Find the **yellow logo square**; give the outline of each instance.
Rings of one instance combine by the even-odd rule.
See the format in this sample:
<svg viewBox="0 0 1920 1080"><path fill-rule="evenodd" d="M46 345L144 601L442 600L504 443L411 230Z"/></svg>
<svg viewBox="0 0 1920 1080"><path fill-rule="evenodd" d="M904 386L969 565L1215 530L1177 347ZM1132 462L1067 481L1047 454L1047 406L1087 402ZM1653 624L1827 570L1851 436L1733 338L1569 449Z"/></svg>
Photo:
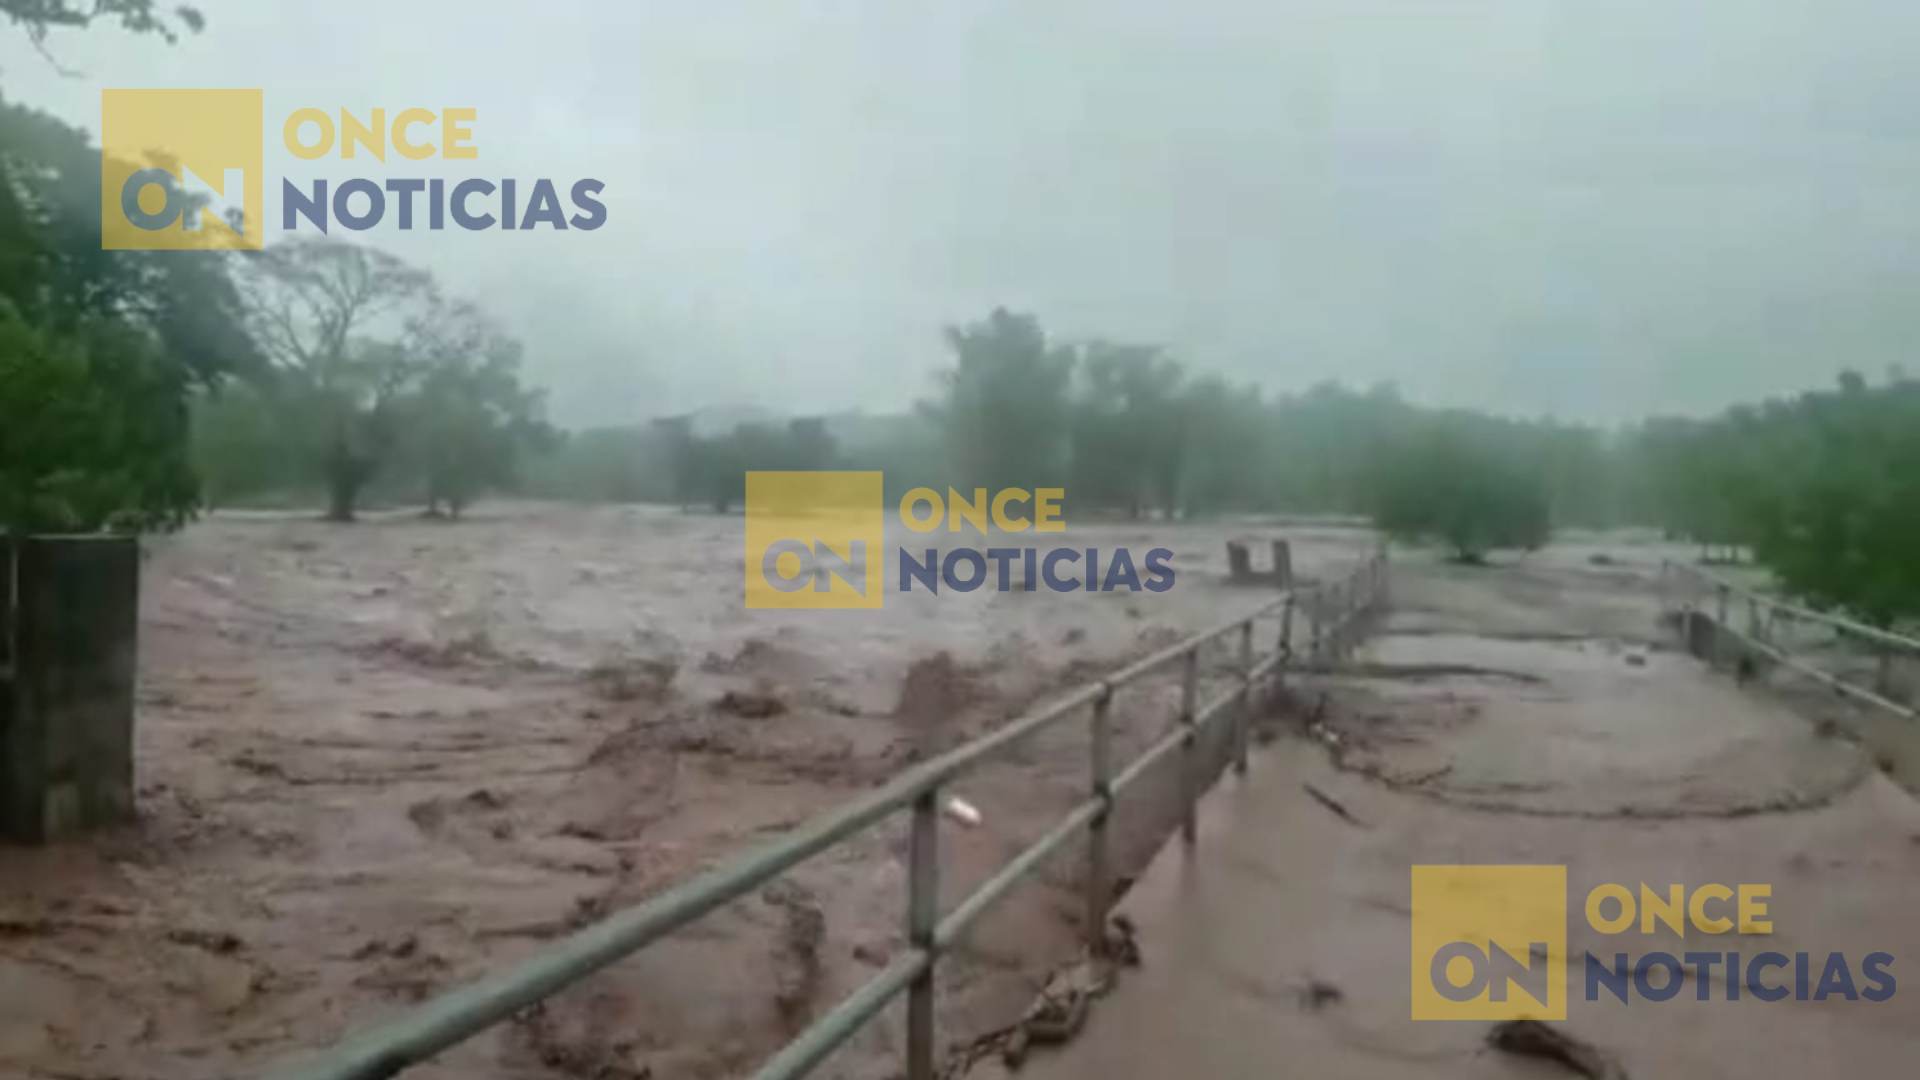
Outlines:
<svg viewBox="0 0 1920 1080"><path fill-rule="evenodd" d="M1567 870L1564 866L1414 865L1411 872L1411 1012L1413 1020L1499 1020L1526 1017L1543 1020L1566 1019Z"/></svg>
<svg viewBox="0 0 1920 1080"><path fill-rule="evenodd" d="M745 595L747 608L880 608L883 598L884 495L881 471L750 471L746 474Z"/></svg>
<svg viewBox="0 0 1920 1080"><path fill-rule="evenodd" d="M102 95L102 248L112 250L260 250L264 241L264 185L263 96L260 90L103 90ZM242 211L242 227L235 230L210 202L215 199Z"/></svg>

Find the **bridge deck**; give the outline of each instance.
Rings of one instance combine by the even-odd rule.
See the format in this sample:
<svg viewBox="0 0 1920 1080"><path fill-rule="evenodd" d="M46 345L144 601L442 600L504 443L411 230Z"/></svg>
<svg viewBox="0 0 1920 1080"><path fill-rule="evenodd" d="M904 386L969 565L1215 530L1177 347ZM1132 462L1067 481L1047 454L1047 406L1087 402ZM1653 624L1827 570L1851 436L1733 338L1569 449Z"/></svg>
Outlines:
<svg viewBox="0 0 1920 1080"><path fill-rule="evenodd" d="M1484 585L1435 568L1426 580L1395 581L1399 614L1364 653L1388 668L1331 688L1347 763L1399 781L1397 788L1337 767L1320 743L1284 738L1259 757L1247 782L1222 784L1206 804L1197 858L1171 843L1122 905L1137 925L1146 962L1095 1007L1085 1031L1064 1049L1037 1051L1019 1075L1031 1080L1110 1080L1115 1077L1542 1077L1572 1074L1486 1047L1487 1022L1417 1023L1409 1020L1410 865L1421 863L1559 863L1569 865L1568 1032L1607 1050L1632 1077L1909 1076L1920 1044L1920 924L1911 889L1920 875L1920 804L1874 767L1872 750L1824 735L1775 697L1670 653L1643 651L1621 627L1651 628L1630 611L1603 608L1616 590L1577 591L1555 621L1595 632L1591 640L1527 638L1525 604L1503 611ZM1900 988L1888 1003L1725 1000L1722 979L1711 1002L1696 1001L1693 981L1668 1003L1584 1001L1583 958L1589 949L1606 958L1620 950L1847 953L1856 977L1866 952L1892 952ZM1774 887L1772 936L1604 937L1586 925L1577 902L1595 882L1768 882ZM1502 664L1498 675L1408 678L1415 652L1424 663ZM1339 817L1314 791L1340 804L1354 820Z"/></svg>

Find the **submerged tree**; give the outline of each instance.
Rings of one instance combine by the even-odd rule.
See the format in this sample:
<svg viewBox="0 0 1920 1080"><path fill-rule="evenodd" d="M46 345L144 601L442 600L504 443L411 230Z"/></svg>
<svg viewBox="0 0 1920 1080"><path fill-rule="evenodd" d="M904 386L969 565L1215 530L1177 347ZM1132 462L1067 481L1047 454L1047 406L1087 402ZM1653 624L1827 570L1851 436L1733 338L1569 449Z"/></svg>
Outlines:
<svg viewBox="0 0 1920 1080"><path fill-rule="evenodd" d="M457 518L479 493L511 482L521 450L542 446L551 435L543 419L543 393L521 386L522 345L491 324L470 305L457 304L436 315L421 347L419 384L403 407L409 456L422 474L429 515L444 513Z"/></svg>
<svg viewBox="0 0 1920 1080"><path fill-rule="evenodd" d="M1778 575L1782 585L1817 605L1843 608L1879 625L1920 614L1920 382L1898 377L1872 388L1859 375L1848 374L1834 390L1805 393L1793 399L1732 410L1705 428L1700 441L1718 452L1684 454L1669 467L1694 474L1696 486L1717 485L1730 518L1728 529Z"/></svg>
<svg viewBox="0 0 1920 1080"><path fill-rule="evenodd" d="M1064 477L1071 416L1069 393L1074 360L1071 350L1050 344L1035 317L996 309L984 321L948 329L945 335L955 355L955 366L941 374L943 394L924 408L945 434L955 480L963 485L993 488L1029 487L1058 482Z"/></svg>
<svg viewBox="0 0 1920 1080"><path fill-rule="evenodd" d="M251 257L251 273L247 279L252 325L276 369L269 386L288 412L289 434L311 453L328 493L328 518L339 521L352 521L360 494L394 452L399 432L397 409L420 369L413 342L438 299L429 274L380 251L326 239L286 239Z"/></svg>
<svg viewBox="0 0 1920 1080"><path fill-rule="evenodd" d="M1444 423L1405 441L1382 457L1375 487L1375 525L1387 534L1412 540L1438 540L1447 544L1460 562L1479 562L1492 550L1504 548L1534 549L1544 544L1550 535L1549 503L1543 484L1510 449L1498 446L1483 433L1465 429L1459 422Z"/></svg>
<svg viewBox="0 0 1920 1080"><path fill-rule="evenodd" d="M669 440L674 469L675 497L683 507L705 503L717 513L725 513L744 500L746 472L758 470L813 470L829 468L836 462L837 446L819 418L796 418L783 426L759 423L738 424L731 432L708 436L693 434L690 418L681 417L657 422L657 429Z"/></svg>
<svg viewBox="0 0 1920 1080"><path fill-rule="evenodd" d="M1176 507L1187 431L1182 392L1185 371L1157 347L1096 342L1081 347L1078 365L1080 377L1072 407L1071 452L1071 496L1076 504L1121 507L1134 519L1156 505L1171 515Z"/></svg>

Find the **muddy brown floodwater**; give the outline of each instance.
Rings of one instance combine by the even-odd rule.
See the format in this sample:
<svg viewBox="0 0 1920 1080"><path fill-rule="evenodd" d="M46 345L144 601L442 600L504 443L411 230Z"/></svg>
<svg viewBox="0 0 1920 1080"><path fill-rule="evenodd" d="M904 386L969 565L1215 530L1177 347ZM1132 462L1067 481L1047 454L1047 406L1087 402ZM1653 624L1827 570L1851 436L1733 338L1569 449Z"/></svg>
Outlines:
<svg viewBox="0 0 1920 1080"><path fill-rule="evenodd" d="M1566 1022L1544 1030L1582 1041L1585 1076L1647 1080L1914 1077L1920 1054L1919 926L1920 804L1911 793L1919 732L1863 717L1830 691L1811 692L1784 671L1718 672L1675 650L1677 635L1657 620L1659 560L1676 552L1641 536L1572 539L1485 569L1446 565L1421 552L1395 552L1392 609L1345 670L1294 680L1312 724L1258 756L1248 782L1224 784L1204 805L1196 857L1170 844L1125 899L1146 959L1094 1011L1080 1039L1026 1063L1026 1080L1185 1076L1250 1080L1278 1075L1351 1080L1544 1080L1584 1075L1579 1069L1510 1052L1527 1039L1493 1036L1489 1022L1415 1022L1411 1018L1409 935L1415 919L1410 868L1420 864L1556 864L1567 867ZM1600 884L1768 884L1770 933L1716 937L1659 926L1650 934L1605 935L1583 918L1587 891ZM1584 958L1715 953L1810 955L1809 994L1784 970L1759 977L1782 1000L1728 999L1725 962L1703 979L1689 961L1684 980L1655 966L1647 984L1673 994L1660 1002L1636 988L1625 1004L1602 988L1588 998ZM1891 955L1892 997L1866 998L1863 960L1876 951ZM1855 986L1825 981L1833 952L1846 956Z"/></svg>
<svg viewBox="0 0 1920 1080"><path fill-rule="evenodd" d="M741 520L655 509L503 505L456 525L395 516L344 527L284 516L221 514L146 545L137 735L138 825L42 850L0 849L0 1075L61 1078L235 1077L408 1007L682 879L1118 663L1256 606L1271 593L1224 586L1224 539L1288 535L1302 575L1340 573L1369 542L1358 529L1148 525L1078 525L1056 543L1173 548L1179 581L1168 594L1005 593L891 597L882 611L749 612L742 604ZM707 1078L743 1074L902 949L900 830L881 827L409 1075L452 1077ZM1072 957L1080 902L1064 862L994 910L941 972L941 1032L960 1040L1017 1019L1050 967ZM945 890L954 897L990 873L1085 793L1084 732L1069 724L957 786L985 815L979 828L945 827ZM1175 688L1152 683L1116 702L1117 754L1136 752L1171 723ZM838 1054L823 1075L886 1076L898 1066L898 1017L886 1016ZM1170 818L1150 797L1121 817L1126 866L1144 866Z"/></svg>

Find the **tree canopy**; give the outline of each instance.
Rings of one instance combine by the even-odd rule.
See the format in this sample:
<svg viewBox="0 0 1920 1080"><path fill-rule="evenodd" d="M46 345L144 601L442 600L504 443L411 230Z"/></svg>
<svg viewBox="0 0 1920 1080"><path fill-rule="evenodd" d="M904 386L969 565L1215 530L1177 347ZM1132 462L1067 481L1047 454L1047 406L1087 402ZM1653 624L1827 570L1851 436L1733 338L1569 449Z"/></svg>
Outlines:
<svg viewBox="0 0 1920 1080"><path fill-rule="evenodd" d="M42 42L51 31L62 29L83 29L100 22L114 23L131 33L156 35L169 42L176 40L180 29L198 33L204 26L204 17L197 8L189 5L164 5L150 0L0 0L0 12L14 25L22 28L36 44Z"/></svg>
<svg viewBox="0 0 1920 1080"><path fill-rule="evenodd" d="M38 112L0 100L0 366L0 425L7 429L0 464L0 529L88 531L106 526L165 527L179 524L197 505L198 489L188 454L188 400L193 393L230 375L258 369L260 358L245 327L226 255L215 251L149 252L102 250L99 231L100 155L83 133Z"/></svg>
<svg viewBox="0 0 1920 1080"><path fill-rule="evenodd" d="M1712 420L1664 422L1643 426L1637 439L1638 465L1652 481L1651 513L1672 530L1706 544L1744 546L1776 573L1787 588L1817 604L1844 608L1878 624L1920 614L1920 382L1897 374L1876 388L1850 372L1834 388L1732 409Z"/></svg>
<svg viewBox="0 0 1920 1080"><path fill-rule="evenodd" d="M1379 458L1374 482L1374 522L1384 533L1406 539L1443 541L1460 561L1479 561L1491 550L1505 548L1535 549L1545 543L1550 531L1549 499L1542 476L1530 467L1519 441L1481 418L1453 415L1431 420L1397 441Z"/></svg>

